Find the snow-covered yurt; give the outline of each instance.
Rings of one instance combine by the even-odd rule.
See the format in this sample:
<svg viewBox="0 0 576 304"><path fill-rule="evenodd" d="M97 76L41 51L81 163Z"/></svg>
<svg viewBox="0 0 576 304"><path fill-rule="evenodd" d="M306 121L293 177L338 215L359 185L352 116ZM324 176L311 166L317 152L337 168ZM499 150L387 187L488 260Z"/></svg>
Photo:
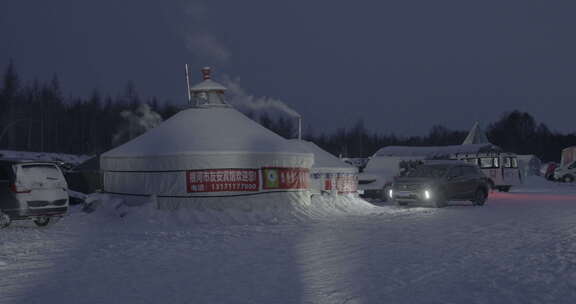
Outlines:
<svg viewBox="0 0 576 304"><path fill-rule="evenodd" d="M358 169L354 166L348 164L319 147L315 144L309 141L293 139L294 143L302 146L307 151L314 155L314 165L312 166L310 178L310 186L313 194L327 193L340 194L356 194L358 182Z"/></svg>
<svg viewBox="0 0 576 304"><path fill-rule="evenodd" d="M104 192L123 198L129 204L136 204L147 201L153 201L159 209L176 209L188 207L200 209L211 208L220 209L237 206L250 209L261 207L268 208L282 204L306 204L310 201L309 182L309 171L313 163L313 155L261 126L230 106L225 100L225 87L211 79L209 67L203 71L203 81L190 89L191 99L189 106L158 126L138 137L101 155L101 169L103 173Z"/></svg>

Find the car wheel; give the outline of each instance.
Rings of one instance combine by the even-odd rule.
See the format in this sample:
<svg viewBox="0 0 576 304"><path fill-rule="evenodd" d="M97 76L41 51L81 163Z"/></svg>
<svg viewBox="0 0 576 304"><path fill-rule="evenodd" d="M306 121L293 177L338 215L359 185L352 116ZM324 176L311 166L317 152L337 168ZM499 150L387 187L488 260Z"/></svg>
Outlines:
<svg viewBox="0 0 576 304"><path fill-rule="evenodd" d="M7 214L3 213L0 210L0 228L4 228L9 226L11 222L11 220L9 216Z"/></svg>
<svg viewBox="0 0 576 304"><path fill-rule="evenodd" d="M482 189L478 189L475 193L474 197L472 201L474 205L481 206L483 206L485 203L487 199L487 195L486 191Z"/></svg>
<svg viewBox="0 0 576 304"><path fill-rule="evenodd" d="M574 177L571 175L568 174L563 176L562 181L566 183L570 183L574 181Z"/></svg>
<svg viewBox="0 0 576 304"><path fill-rule="evenodd" d="M34 222L37 226L42 227L47 226L50 222L51 218L47 216L41 216L34 219Z"/></svg>
<svg viewBox="0 0 576 304"><path fill-rule="evenodd" d="M492 179L488 180L488 185L489 191L491 191L495 189L495 185L493 181L491 180Z"/></svg>

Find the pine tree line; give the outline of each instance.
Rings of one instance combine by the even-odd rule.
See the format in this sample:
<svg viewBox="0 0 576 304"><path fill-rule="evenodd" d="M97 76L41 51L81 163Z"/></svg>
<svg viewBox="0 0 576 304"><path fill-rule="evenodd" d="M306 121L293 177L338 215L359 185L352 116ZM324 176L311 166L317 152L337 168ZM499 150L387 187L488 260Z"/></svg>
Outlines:
<svg viewBox="0 0 576 304"><path fill-rule="evenodd" d="M140 104L147 103L153 111L159 113L165 120L179 111L177 107L165 101L161 103L154 97L144 99L139 96L133 83L129 82L123 93L115 97L104 96L95 90L89 98L71 97L64 97L57 77L46 83L35 81L23 84L15 69L14 65L11 61L3 76L0 92L0 149L70 153L75 154L94 154L106 151L114 147L113 139L123 123L120 113L126 110L134 111ZM368 157L382 147L391 145L426 146L456 145L462 143L468 131L452 130L440 125L434 125L426 136L397 137L394 133L382 134L368 130L360 119L350 128L341 128L330 134L323 133L317 134L310 126L304 131L303 138L313 142L336 156L351 157ZM488 125L486 129L488 139L505 150L520 154L534 154L544 161L558 161L563 148L576 145L576 133L564 134L552 131L543 123L537 123L530 114L517 111L502 114L499 120ZM286 138L297 138L297 124L294 119L274 118L264 114L244 113L265 127Z"/></svg>
<svg viewBox="0 0 576 304"><path fill-rule="evenodd" d="M63 94L57 77L46 83L42 83L36 80L30 83L23 84L15 69L14 65L11 61L4 74L2 85L0 89L0 149L69 153L76 154L94 154L106 151L113 147L113 135L117 133L123 122L120 113L125 110L134 110L142 103L148 103L154 111L159 113L164 117L168 117L177 112L177 108L165 102L162 106L156 98L142 99L131 82L127 84L123 93L116 97L104 96L95 90L89 98L66 98Z"/></svg>

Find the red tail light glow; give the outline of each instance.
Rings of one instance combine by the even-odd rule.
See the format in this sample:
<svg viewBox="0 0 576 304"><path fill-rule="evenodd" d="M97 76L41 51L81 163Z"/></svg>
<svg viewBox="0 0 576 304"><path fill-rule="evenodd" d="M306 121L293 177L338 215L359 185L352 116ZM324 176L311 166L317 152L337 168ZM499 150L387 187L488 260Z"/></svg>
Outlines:
<svg viewBox="0 0 576 304"><path fill-rule="evenodd" d="M16 186L16 184L11 184L10 186L10 190L15 193L29 193L32 191L29 189L27 189Z"/></svg>

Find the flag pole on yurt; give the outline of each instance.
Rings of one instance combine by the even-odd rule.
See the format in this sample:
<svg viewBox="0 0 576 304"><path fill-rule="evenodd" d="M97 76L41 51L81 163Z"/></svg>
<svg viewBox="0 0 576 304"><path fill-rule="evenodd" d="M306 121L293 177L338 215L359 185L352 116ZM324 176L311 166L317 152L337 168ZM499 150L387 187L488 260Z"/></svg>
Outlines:
<svg viewBox="0 0 576 304"><path fill-rule="evenodd" d="M298 116L298 140L302 140L302 117L300 116Z"/></svg>
<svg viewBox="0 0 576 304"><path fill-rule="evenodd" d="M189 65L187 64L185 64L186 82L187 86L187 90L188 104L191 105L191 93L190 80L189 75L190 77L189 69Z"/></svg>

